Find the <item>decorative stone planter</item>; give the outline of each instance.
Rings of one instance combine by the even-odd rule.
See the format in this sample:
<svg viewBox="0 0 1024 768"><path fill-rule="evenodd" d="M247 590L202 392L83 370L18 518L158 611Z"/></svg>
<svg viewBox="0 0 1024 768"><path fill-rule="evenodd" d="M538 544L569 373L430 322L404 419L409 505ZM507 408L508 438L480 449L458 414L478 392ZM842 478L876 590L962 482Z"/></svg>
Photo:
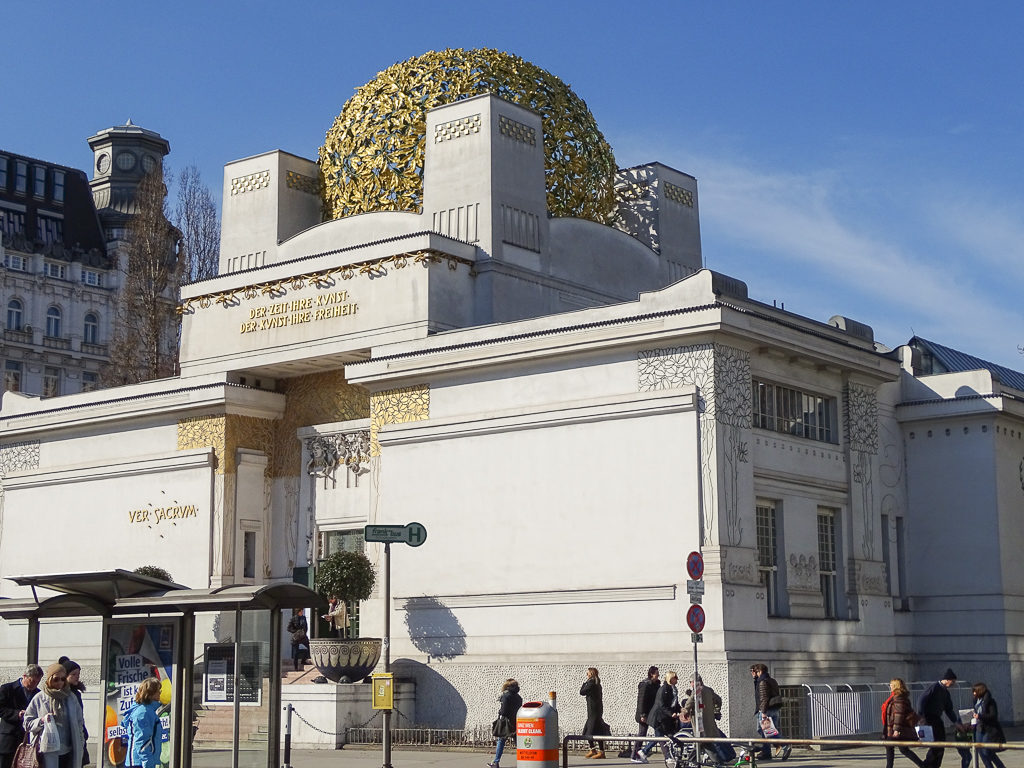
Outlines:
<svg viewBox="0 0 1024 768"><path fill-rule="evenodd" d="M382 638L356 638L352 639L330 638L321 638L310 640L310 653L312 662L328 680L337 683L347 683L360 682L372 672L380 658L382 647Z"/></svg>

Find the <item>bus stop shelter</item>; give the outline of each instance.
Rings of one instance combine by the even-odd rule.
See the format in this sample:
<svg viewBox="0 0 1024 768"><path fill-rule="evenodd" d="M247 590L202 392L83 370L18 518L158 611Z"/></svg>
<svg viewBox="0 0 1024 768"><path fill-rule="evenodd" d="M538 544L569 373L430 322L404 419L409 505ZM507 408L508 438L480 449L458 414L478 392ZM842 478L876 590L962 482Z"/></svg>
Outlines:
<svg viewBox="0 0 1024 768"><path fill-rule="evenodd" d="M93 756L93 763L106 768L117 768L125 763L118 717L131 707L137 685L150 676L161 680L161 713L166 737L161 747L161 764L173 768L278 768L280 762L282 610L326 606L322 598L304 585L288 582L261 586L235 585L209 589L194 589L123 570L97 572L7 577L16 583L31 589L33 597L0 599L0 618L14 624L25 623L25 662L38 664L40 646L54 626L70 619L96 618L102 622L100 647L89 653L88 644L79 644L74 650L100 659L99 707L95 717L88 712L86 725L101 754Z"/></svg>

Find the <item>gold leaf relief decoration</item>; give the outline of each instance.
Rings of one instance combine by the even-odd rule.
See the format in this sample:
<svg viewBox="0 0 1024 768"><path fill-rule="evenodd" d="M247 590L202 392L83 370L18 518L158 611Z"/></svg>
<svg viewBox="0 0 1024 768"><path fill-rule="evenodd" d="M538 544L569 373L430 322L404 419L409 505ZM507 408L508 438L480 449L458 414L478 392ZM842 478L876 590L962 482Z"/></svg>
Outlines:
<svg viewBox="0 0 1024 768"><path fill-rule="evenodd" d="M226 417L225 444L225 451L231 465L228 469L229 472L235 472L236 450L242 448L260 451L266 455L268 459L265 475L269 477L272 469L276 438L276 421L240 415L231 414Z"/></svg>
<svg viewBox="0 0 1024 768"><path fill-rule="evenodd" d="M223 474L225 470L225 435L226 417L222 415L208 415L180 419L177 424L177 450L186 450L204 448L213 448L215 453L216 461L215 471L219 474Z"/></svg>
<svg viewBox="0 0 1024 768"><path fill-rule="evenodd" d="M422 384L382 391L371 396L370 401L371 456L380 456L381 448L378 438L379 430L385 425L420 421L429 418L430 393L428 384Z"/></svg>
<svg viewBox="0 0 1024 768"><path fill-rule="evenodd" d="M345 381L344 370L340 369L278 381L278 391L287 396L285 412L281 420L275 422L275 448L271 463L271 474L275 477L298 476L301 472L301 445L296 434L300 427L311 425L366 418L370 411L369 394L363 389Z"/></svg>
<svg viewBox="0 0 1024 768"><path fill-rule="evenodd" d="M586 103L556 76L517 56L493 49L451 49L430 52L390 66L357 91L348 101L326 135L319 159L325 218L333 219L371 211L421 211L427 113L430 109L487 92L540 113L542 120L548 210L555 216L574 216L608 224L615 205L613 185L616 168L614 156Z"/></svg>

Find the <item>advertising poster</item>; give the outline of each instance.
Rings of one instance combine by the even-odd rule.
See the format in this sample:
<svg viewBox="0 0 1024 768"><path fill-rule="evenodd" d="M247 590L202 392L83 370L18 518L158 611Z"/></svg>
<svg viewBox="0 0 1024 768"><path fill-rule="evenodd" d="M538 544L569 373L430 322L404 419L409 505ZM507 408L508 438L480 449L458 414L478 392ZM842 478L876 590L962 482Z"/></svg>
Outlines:
<svg viewBox="0 0 1024 768"><path fill-rule="evenodd" d="M127 730L123 719L135 704L135 694L142 682L151 677L160 680L160 717L163 728L163 739L160 748L160 763L166 767L170 761L171 710L175 629L174 624L169 622L114 624L110 626L107 652L107 689L105 693L105 717L103 765L116 767L126 765Z"/></svg>
<svg viewBox="0 0 1024 768"><path fill-rule="evenodd" d="M235 694L234 665L235 645L231 643L212 643L204 645L205 669L203 691L203 705L211 705L233 703ZM260 705L262 696L262 678L260 672L260 642L246 642L241 644L240 675L237 688L239 693L239 703L243 705Z"/></svg>

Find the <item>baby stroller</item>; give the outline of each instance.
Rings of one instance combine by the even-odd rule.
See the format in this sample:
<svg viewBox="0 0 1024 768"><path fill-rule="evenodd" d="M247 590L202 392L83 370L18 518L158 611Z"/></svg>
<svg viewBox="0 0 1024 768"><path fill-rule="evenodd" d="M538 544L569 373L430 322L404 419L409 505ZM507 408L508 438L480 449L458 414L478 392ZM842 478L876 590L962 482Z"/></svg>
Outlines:
<svg viewBox="0 0 1024 768"><path fill-rule="evenodd" d="M692 725L686 722L676 733L669 736L670 740L668 744L669 757L666 761L667 768L701 768L696 761L696 743L681 739L693 737ZM720 761L715 749L712 749L710 744L706 744L701 747L701 766L715 766L729 764L736 760L736 752L730 744L715 745L724 748ZM725 734L719 730L715 736L724 738Z"/></svg>

